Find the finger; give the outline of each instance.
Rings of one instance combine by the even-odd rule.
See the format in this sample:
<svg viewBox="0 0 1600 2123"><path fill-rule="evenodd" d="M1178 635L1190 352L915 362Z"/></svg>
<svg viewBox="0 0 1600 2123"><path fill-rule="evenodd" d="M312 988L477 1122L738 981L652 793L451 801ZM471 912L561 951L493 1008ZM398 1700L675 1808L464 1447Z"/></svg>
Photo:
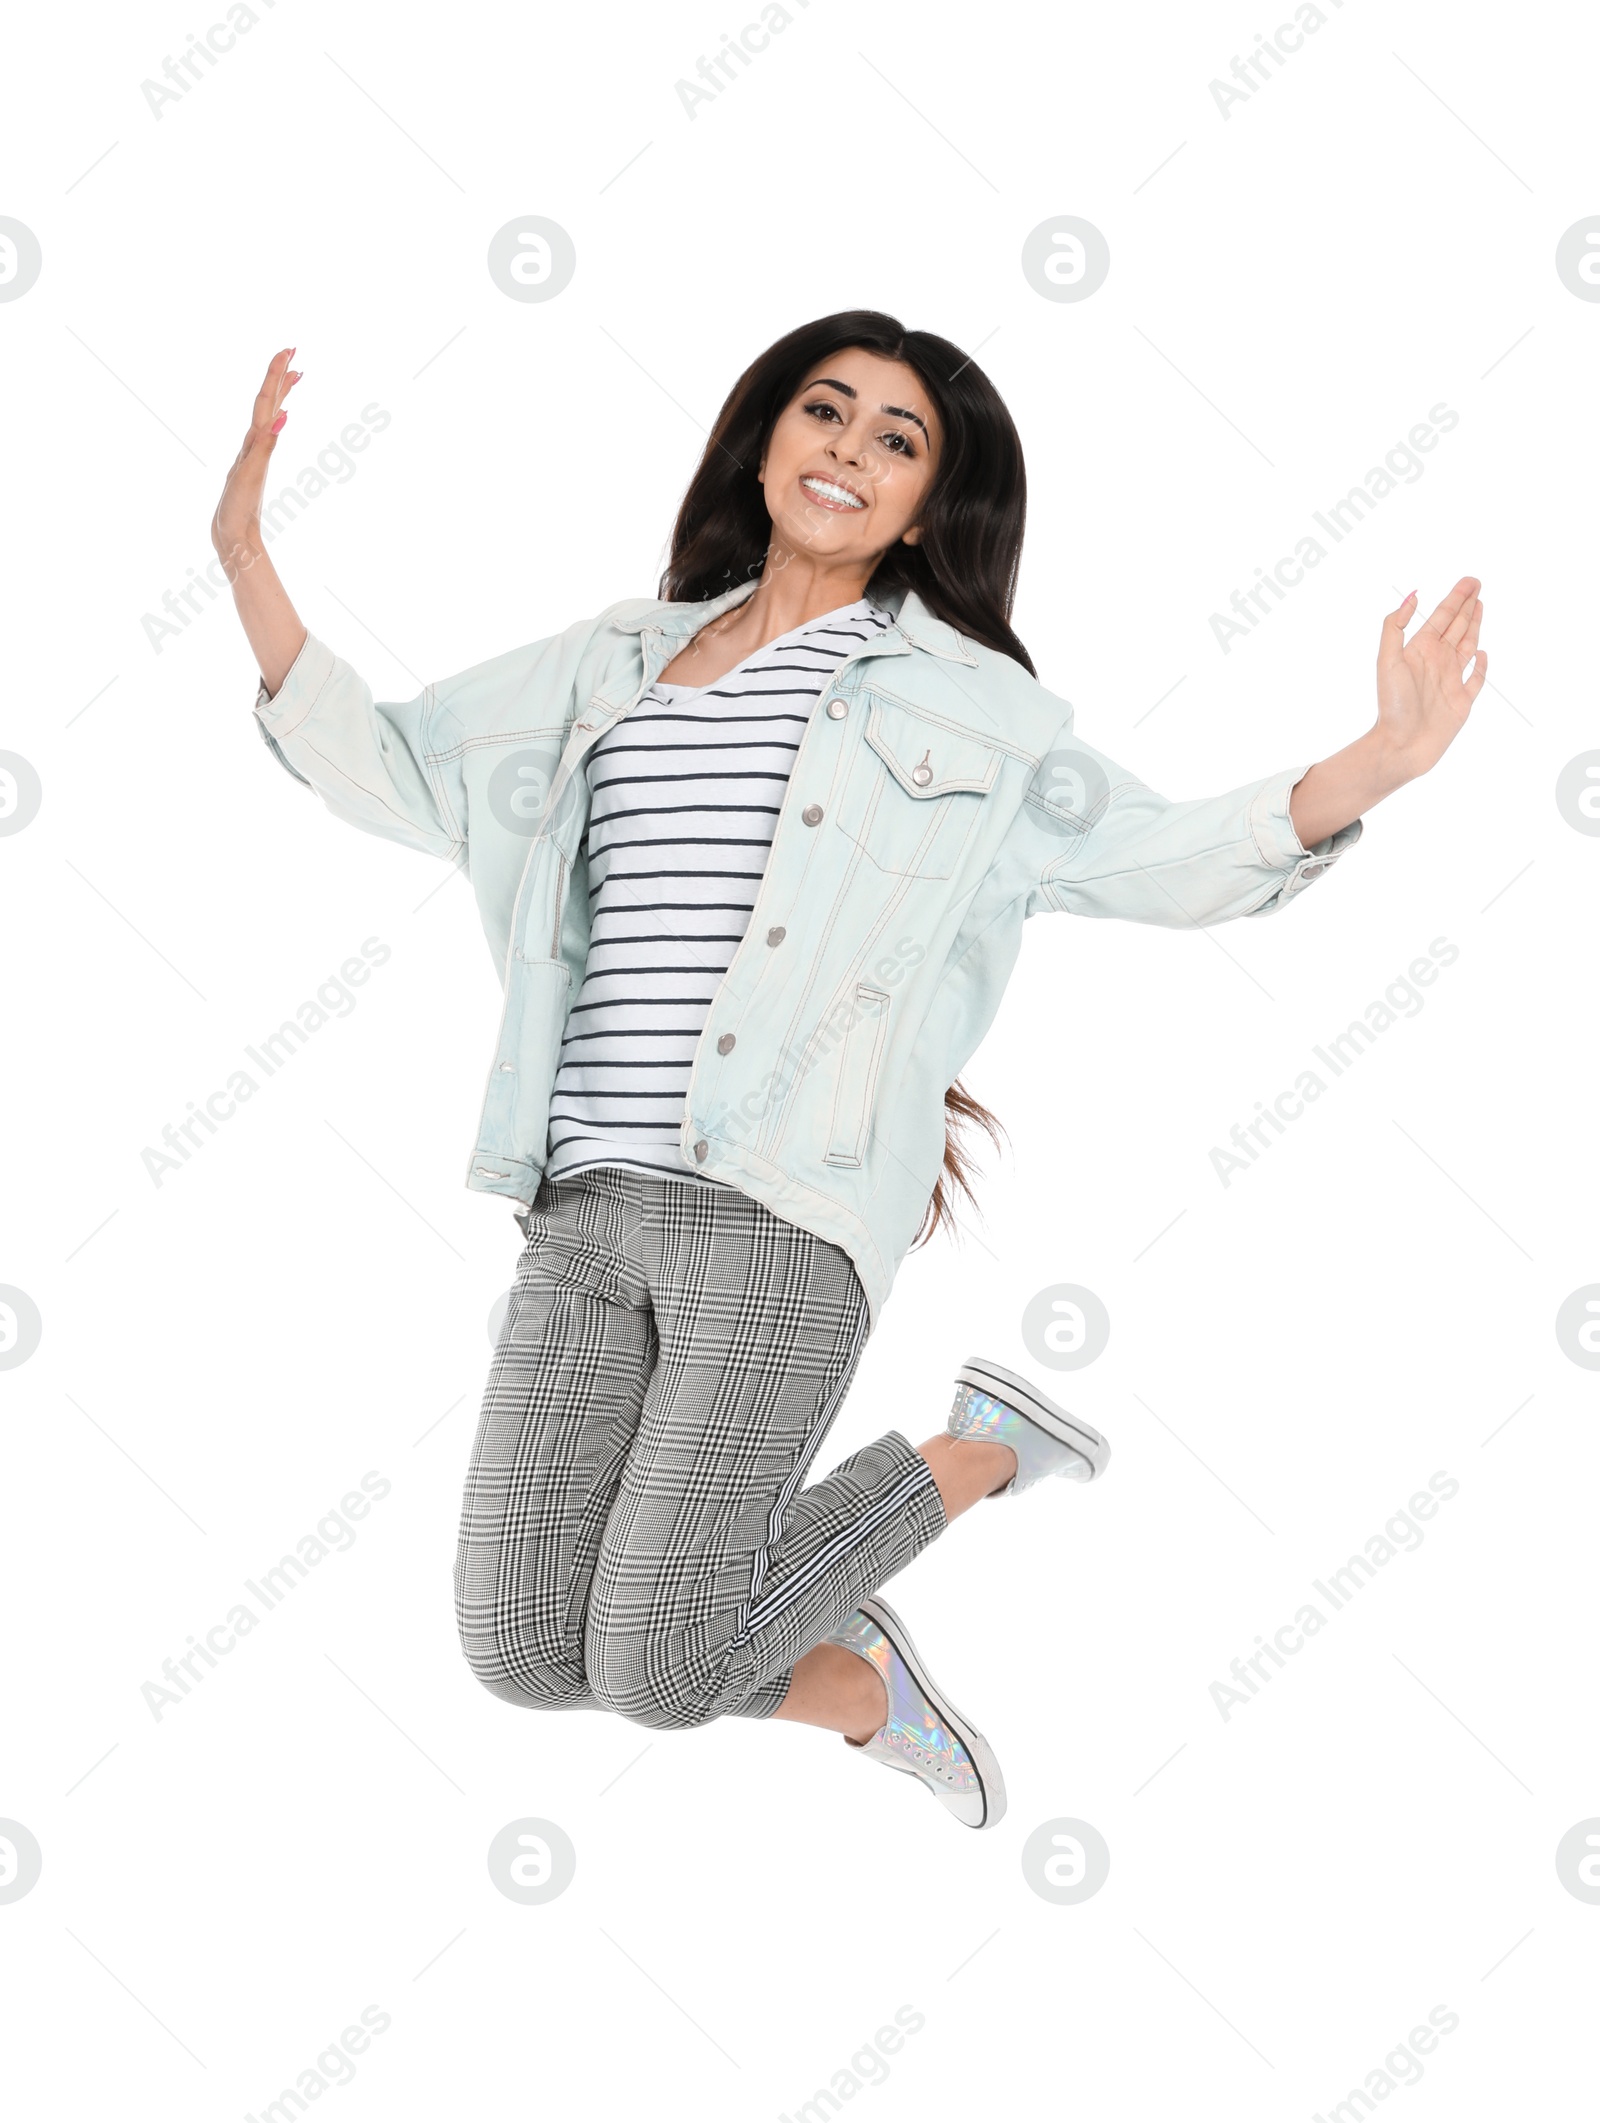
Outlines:
<svg viewBox="0 0 1600 2123"><path fill-rule="evenodd" d="M261 444L270 448L285 424L288 416L286 411L279 406L271 409L264 425L254 428L253 432Z"/></svg>
<svg viewBox="0 0 1600 2123"><path fill-rule="evenodd" d="M268 425L281 409L289 387L287 380L287 369L278 378L272 394L268 419Z"/></svg>
<svg viewBox="0 0 1600 2123"><path fill-rule="evenodd" d="M270 453L287 418L286 412L271 413L262 423L253 422L246 434L240 453L241 461L261 452Z"/></svg>
<svg viewBox="0 0 1600 2123"><path fill-rule="evenodd" d="M271 404L275 395L278 377L287 366L291 350L286 348L275 355L269 363L253 405L252 418L258 421L264 408Z"/></svg>
<svg viewBox="0 0 1600 2123"><path fill-rule="evenodd" d="M1424 624L1434 634L1443 636L1464 603L1469 605L1481 587L1479 579L1467 577L1460 580L1444 597Z"/></svg>
<svg viewBox="0 0 1600 2123"><path fill-rule="evenodd" d="M268 425L279 409L282 393L282 380L295 349L287 346L274 356L267 369L261 388L257 393L252 412L253 425L260 428Z"/></svg>
<svg viewBox="0 0 1600 2123"><path fill-rule="evenodd" d="M1378 661L1380 670L1400 660L1403 649L1405 626L1414 613L1416 594L1415 589L1407 594L1399 606L1386 615L1382 623Z"/></svg>
<svg viewBox="0 0 1600 2123"><path fill-rule="evenodd" d="M235 463L236 468L247 464L253 459L270 457L287 417L286 412L274 412L262 421L254 420L247 430Z"/></svg>
<svg viewBox="0 0 1600 2123"><path fill-rule="evenodd" d="M1456 646L1464 642L1469 627L1473 625L1475 615L1481 615L1481 601L1474 597L1464 602L1443 637L1447 645Z"/></svg>
<svg viewBox="0 0 1600 2123"><path fill-rule="evenodd" d="M1475 652L1476 660L1471 675L1463 684L1469 707L1476 699L1486 679L1488 656L1488 651L1479 649Z"/></svg>
<svg viewBox="0 0 1600 2123"><path fill-rule="evenodd" d="M1445 668L1457 675L1465 667L1475 646L1482 613L1481 601L1474 600L1472 604L1464 607L1441 637L1427 636L1425 651L1441 660Z"/></svg>

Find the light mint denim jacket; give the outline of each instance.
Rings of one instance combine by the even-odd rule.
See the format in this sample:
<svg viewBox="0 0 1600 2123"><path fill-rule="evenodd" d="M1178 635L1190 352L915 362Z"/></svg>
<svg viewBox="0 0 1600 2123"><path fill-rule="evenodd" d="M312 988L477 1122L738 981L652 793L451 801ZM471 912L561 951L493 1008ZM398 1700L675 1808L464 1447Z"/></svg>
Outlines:
<svg viewBox="0 0 1600 2123"><path fill-rule="evenodd" d="M1296 897L1361 834L1359 820L1309 851L1296 838L1287 803L1304 764L1224 795L1171 803L1073 734L1073 711L1006 656L964 638L908 592L881 595L897 622L836 669L803 734L748 931L717 992L695 1054L681 1139L684 1167L731 1183L785 1219L838 1244L852 1259L875 1320L927 1209L944 1153L943 1096L988 1030L1019 951L1023 921L1045 910L1190 928L1277 910ZM341 819L467 868L505 996L467 1187L531 1204L546 1160L551 1089L569 1009L584 975L589 936L584 757L701 626L752 592L749 585L701 604L629 599L552 637L489 659L403 703L377 702L355 669L310 635L274 698L262 683L255 708L267 744Z"/></svg>

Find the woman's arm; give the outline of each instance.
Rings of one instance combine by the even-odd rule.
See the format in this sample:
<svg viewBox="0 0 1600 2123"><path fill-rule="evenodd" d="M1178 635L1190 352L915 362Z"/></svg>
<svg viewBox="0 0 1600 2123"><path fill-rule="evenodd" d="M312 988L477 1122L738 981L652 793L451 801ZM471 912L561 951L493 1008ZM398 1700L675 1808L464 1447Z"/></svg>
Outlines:
<svg viewBox="0 0 1600 2123"><path fill-rule="evenodd" d="M308 636L266 551L260 523L260 510L268 464L287 415L279 409L301 372L289 372L287 365L295 350L289 347L273 357L253 407L251 423L228 477L211 526L212 542L232 586L236 607L270 695L276 695Z"/></svg>
<svg viewBox="0 0 1600 2123"><path fill-rule="evenodd" d="M1296 835L1308 850L1349 824L1392 791L1431 768L1461 729L1486 677L1487 654L1477 646L1483 610L1477 578L1461 578L1408 644L1404 639L1404 627L1414 608L1415 590L1383 621L1377 665L1378 720L1365 735L1306 771L1290 794L1290 816ZM1461 675L1469 662L1474 663L1470 679Z"/></svg>

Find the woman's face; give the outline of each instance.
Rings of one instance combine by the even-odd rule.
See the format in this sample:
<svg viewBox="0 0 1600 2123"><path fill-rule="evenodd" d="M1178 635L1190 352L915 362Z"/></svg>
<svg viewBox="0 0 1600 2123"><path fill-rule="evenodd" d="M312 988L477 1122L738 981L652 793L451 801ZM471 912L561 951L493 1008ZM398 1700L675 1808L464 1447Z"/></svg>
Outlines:
<svg viewBox="0 0 1600 2123"><path fill-rule="evenodd" d="M854 347L821 358L774 425L759 472L778 546L834 563L860 562L866 576L893 544L919 539L918 517L937 466L942 433L936 409L915 372L905 364Z"/></svg>

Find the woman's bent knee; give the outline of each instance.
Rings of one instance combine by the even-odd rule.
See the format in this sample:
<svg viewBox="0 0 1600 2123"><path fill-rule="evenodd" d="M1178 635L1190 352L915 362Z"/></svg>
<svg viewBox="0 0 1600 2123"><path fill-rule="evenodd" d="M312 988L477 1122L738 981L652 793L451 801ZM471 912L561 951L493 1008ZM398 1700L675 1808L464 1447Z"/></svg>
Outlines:
<svg viewBox="0 0 1600 2123"><path fill-rule="evenodd" d="M592 1701L588 1680L580 1661L556 1656L546 1647L521 1639L504 1627L461 1620L459 1632L463 1653L475 1678L494 1696L522 1707L553 1708L571 1707Z"/></svg>
<svg viewBox="0 0 1600 2123"><path fill-rule="evenodd" d="M591 1631L584 1647L589 1688L597 1705L631 1721L658 1730L687 1730L707 1724L725 1714L725 1676L717 1662L676 1661L664 1653L659 1641L647 1635Z"/></svg>

